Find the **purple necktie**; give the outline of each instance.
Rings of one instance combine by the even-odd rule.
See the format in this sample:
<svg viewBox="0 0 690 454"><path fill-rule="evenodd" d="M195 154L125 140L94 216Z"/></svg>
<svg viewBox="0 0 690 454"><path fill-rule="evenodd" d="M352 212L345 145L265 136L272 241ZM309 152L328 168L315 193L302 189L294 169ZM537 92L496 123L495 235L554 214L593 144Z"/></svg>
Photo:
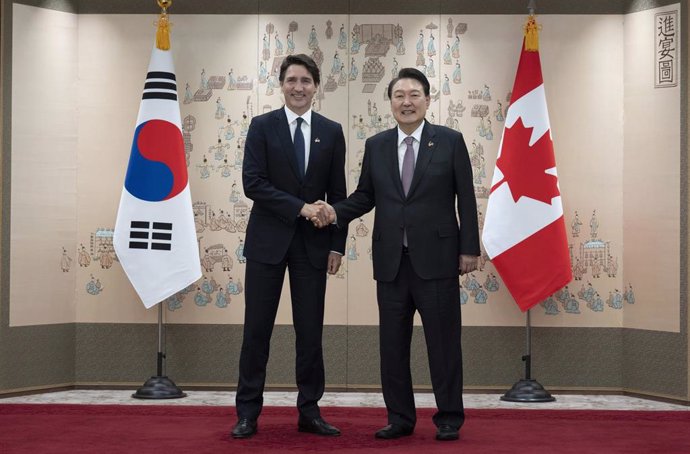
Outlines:
<svg viewBox="0 0 690 454"><path fill-rule="evenodd" d="M406 150L403 159L402 171L401 176L402 184L405 195L407 196L410 188L414 172L415 163L413 143L414 139L413 137L407 137L403 140L406 144ZM408 246L406 229L405 231L404 229L403 244L406 248Z"/></svg>
<svg viewBox="0 0 690 454"><path fill-rule="evenodd" d="M413 143L414 139L413 137L407 137L403 140L406 144L406 149L403 160L402 170L401 177L404 193L407 196L410 188L414 172L415 163Z"/></svg>

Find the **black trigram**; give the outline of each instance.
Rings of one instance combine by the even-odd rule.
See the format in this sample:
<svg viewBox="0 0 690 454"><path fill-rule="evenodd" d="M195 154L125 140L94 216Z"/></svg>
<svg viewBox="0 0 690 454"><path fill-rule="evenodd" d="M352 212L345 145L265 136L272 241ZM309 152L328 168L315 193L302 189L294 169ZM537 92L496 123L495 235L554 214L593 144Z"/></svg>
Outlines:
<svg viewBox="0 0 690 454"><path fill-rule="evenodd" d="M142 99L164 99L177 101L177 93L176 78L174 73L158 71L147 72L147 77L143 93Z"/></svg>
<svg viewBox="0 0 690 454"><path fill-rule="evenodd" d="M131 221L129 249L146 249L170 251L172 242L172 233L173 223L138 221Z"/></svg>

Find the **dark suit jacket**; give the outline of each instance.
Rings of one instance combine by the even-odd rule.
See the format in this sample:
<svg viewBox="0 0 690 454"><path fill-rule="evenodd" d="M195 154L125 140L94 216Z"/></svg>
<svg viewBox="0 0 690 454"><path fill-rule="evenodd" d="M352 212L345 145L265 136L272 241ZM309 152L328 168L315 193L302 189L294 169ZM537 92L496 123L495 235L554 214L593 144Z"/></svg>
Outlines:
<svg viewBox="0 0 690 454"><path fill-rule="evenodd" d="M298 167L285 111L281 108L253 118L246 139L243 167L243 184L245 195L254 202L247 228L244 251L245 257L262 263L276 264L283 260L297 228L304 237L308 255L312 265L320 269L326 269L329 251L343 252L348 231L332 226L326 229L317 229L307 220L298 215L305 202L310 203L320 199L333 203L344 199L346 195L345 165L345 141L341 125L312 111L310 156L304 178L299 176Z"/></svg>
<svg viewBox="0 0 690 454"><path fill-rule="evenodd" d="M407 231L409 254L415 272L423 279L438 279L458 276L459 254L480 255L476 202L469 156L462 134L451 129L426 122L422 134L413 178L408 195L404 195L398 164L397 127L377 134L366 141L361 175L357 189L344 201L334 205L339 226L345 226L352 220L376 208L372 240L374 280L387 282L394 280L398 272L402 252L403 230ZM460 219L460 225L456 214L456 206Z"/></svg>

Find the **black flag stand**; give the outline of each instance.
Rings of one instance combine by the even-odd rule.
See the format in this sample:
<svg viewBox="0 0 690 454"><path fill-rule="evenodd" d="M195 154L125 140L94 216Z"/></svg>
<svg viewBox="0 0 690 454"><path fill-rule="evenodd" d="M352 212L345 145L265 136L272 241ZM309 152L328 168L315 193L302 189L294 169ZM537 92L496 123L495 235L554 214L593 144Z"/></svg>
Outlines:
<svg viewBox="0 0 690 454"><path fill-rule="evenodd" d="M520 380L514 384L512 388L499 398L504 401L530 403L547 402L551 402L556 400L549 392L545 390L541 384L535 380L531 379L531 335L530 310L528 310L526 316L526 343L527 353L522 358L525 363L525 379Z"/></svg>
<svg viewBox="0 0 690 454"><path fill-rule="evenodd" d="M169 399L186 397L187 395L171 380L166 376L163 375L163 361L165 357L163 350L163 325L162 321L163 315L162 309L163 303L158 303L158 342L157 365L157 375L150 378L132 395L133 398L144 399Z"/></svg>

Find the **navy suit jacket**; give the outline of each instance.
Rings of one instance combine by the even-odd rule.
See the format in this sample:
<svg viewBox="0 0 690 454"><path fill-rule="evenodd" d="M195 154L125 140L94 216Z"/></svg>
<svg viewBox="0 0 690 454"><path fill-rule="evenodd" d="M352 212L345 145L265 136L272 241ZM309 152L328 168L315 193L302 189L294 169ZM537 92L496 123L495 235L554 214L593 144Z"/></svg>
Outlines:
<svg viewBox="0 0 690 454"><path fill-rule="evenodd" d="M372 239L374 279L385 282L393 281L397 275L402 252L403 232L407 231L409 255L416 274L423 279L435 279L450 278L458 275L459 254L479 255L480 250L476 202L470 160L462 134L451 129L426 122L423 129L413 178L408 195L404 194L398 164L398 136L397 127L377 134L366 141L361 174L357 188L345 201L335 204L338 225L342 226L376 208Z"/></svg>
<svg viewBox="0 0 690 454"><path fill-rule="evenodd" d="M312 111L310 154L304 178L300 175L285 111L281 108L253 118L246 139L243 166L243 184L245 195L254 202L247 227L244 250L245 257L262 263L276 264L283 260L294 235L298 231L304 238L309 259L312 265L320 269L326 269L329 251L344 252L347 230L331 226L325 229L317 229L307 220L299 216L303 204L323 200L332 204L346 198L345 163L345 140L341 125Z"/></svg>

